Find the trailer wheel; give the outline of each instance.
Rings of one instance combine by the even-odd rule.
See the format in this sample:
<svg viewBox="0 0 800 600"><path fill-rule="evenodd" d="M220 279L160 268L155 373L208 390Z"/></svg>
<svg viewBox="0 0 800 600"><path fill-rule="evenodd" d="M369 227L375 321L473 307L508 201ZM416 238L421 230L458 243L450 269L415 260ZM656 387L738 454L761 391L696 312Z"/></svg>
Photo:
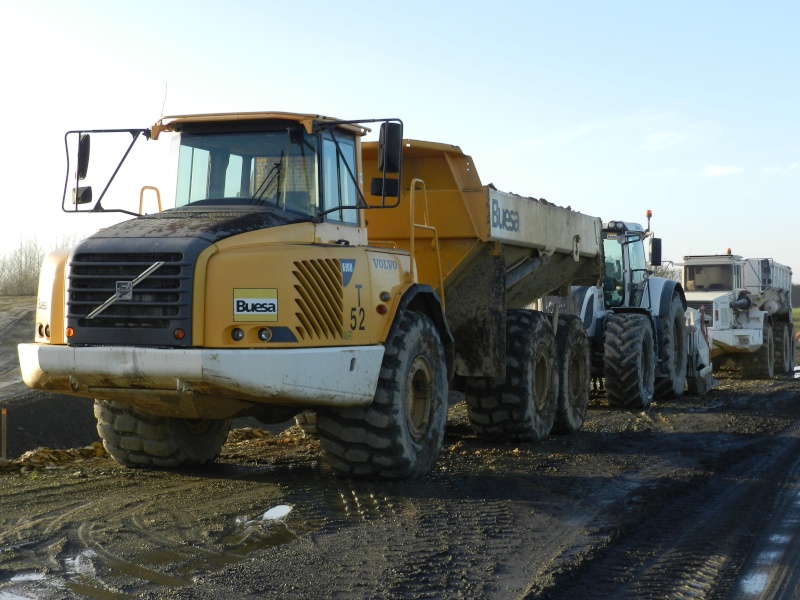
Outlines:
<svg viewBox="0 0 800 600"><path fill-rule="evenodd" d="M544 314L534 311L515 309L506 312L506 378L467 378L465 395L470 423L476 434L484 438L496 440L538 442L545 438L552 430L555 417L558 380L554 366L555 344L553 330L549 320Z"/></svg>
<svg viewBox="0 0 800 600"><path fill-rule="evenodd" d="M661 358L661 362L655 377L654 394L656 398L665 399L671 399L680 397L684 391L687 369L687 347L688 343L683 304L678 295L673 295L668 313L659 317L658 323L661 333L662 347L659 352Z"/></svg>
<svg viewBox="0 0 800 600"><path fill-rule="evenodd" d="M218 455L226 439L231 423L231 419L188 419L164 417L149 414L129 405L114 401L95 400L94 413L97 419L97 429L106 450L118 463L131 467L157 467L168 468L200 466L214 460Z"/></svg>
<svg viewBox="0 0 800 600"><path fill-rule="evenodd" d="M589 398L590 368L589 341L581 319L573 315L563 315L559 317L556 339L558 382L558 389L555 418L552 433L559 434L572 434L580 430L583 425Z"/></svg>
<svg viewBox="0 0 800 600"><path fill-rule="evenodd" d="M748 355L742 355L740 362L742 376L747 379L770 379L774 377L775 373L775 347L772 326L765 320L763 327L763 344L756 352Z"/></svg>
<svg viewBox="0 0 800 600"><path fill-rule="evenodd" d="M338 409L324 408L317 409L317 428L326 460L335 473L342 476L393 479L416 478L427 474L437 461L443 440L447 414L448 384L444 349L439 334L430 318L420 313L406 310L394 324L385 343L385 352L374 400L369 406Z"/></svg>
<svg viewBox="0 0 800 600"><path fill-rule="evenodd" d="M784 322L777 322L773 328L774 350L775 357L774 361L777 372L780 375L793 373L795 364L795 344L792 325Z"/></svg>
<svg viewBox="0 0 800 600"><path fill-rule="evenodd" d="M631 313L609 314L606 320L605 343L605 362L604 366L605 384L609 404L625 408L645 408L651 403L654 390L654 373L655 359L653 338L649 321L645 316Z"/></svg>

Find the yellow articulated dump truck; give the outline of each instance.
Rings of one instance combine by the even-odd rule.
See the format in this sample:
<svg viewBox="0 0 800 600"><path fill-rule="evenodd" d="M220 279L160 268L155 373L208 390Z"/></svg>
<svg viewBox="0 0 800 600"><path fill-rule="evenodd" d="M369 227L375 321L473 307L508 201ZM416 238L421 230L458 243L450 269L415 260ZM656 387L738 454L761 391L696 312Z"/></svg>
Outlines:
<svg viewBox="0 0 800 600"><path fill-rule="evenodd" d="M396 479L425 475L437 461L444 434L450 390L463 391L471 424L478 435L495 440L538 441L552 432L573 432L581 427L588 397L590 370L587 338L580 318L549 316L527 308L546 294L569 294L571 284L595 285L603 274L601 220L542 201L502 192L481 183L472 160L456 146L404 139L402 122L396 119L345 121L314 115L263 112L164 117L148 129L72 131L65 135L68 163L62 210L69 212L119 212L131 217L100 230L70 249L47 255L40 275L35 342L18 346L23 379L33 388L94 399L99 432L109 453L121 464L137 467L184 467L204 464L217 458L234 417L252 416L266 423L281 423L304 411L314 411L326 460L336 475ZM155 185L142 186L138 209L110 206L107 193L122 180L131 147L163 144L171 151L163 197ZM96 146L105 134L126 137L123 158L94 189L89 184L90 147L92 171L110 160ZM159 210L143 215L142 196L156 194ZM371 127L380 129L379 141L361 142Z"/></svg>

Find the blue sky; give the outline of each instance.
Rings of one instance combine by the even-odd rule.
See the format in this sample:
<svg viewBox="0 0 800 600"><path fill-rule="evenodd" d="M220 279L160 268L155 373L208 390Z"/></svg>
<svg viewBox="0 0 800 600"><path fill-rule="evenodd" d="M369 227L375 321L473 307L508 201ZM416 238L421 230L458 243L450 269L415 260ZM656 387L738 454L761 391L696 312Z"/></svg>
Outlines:
<svg viewBox="0 0 800 600"><path fill-rule="evenodd" d="M407 137L456 144L473 157L482 181L505 191L537 197L607 220L643 221L646 209L654 210L652 228L663 241L665 258L677 261L684 255L732 252L752 257L771 257L792 267L800 283L800 145L800 1L748 2L535 1L507 3L337 1L120 2L0 0L0 19L5 25L0 44L6 140L0 151L7 214L14 214L13 227L0 251L8 251L22 236L48 240L105 225L97 215L63 215L60 208L65 169L63 133L73 128L149 127L163 113L271 110L318 113L345 118L402 117Z"/></svg>

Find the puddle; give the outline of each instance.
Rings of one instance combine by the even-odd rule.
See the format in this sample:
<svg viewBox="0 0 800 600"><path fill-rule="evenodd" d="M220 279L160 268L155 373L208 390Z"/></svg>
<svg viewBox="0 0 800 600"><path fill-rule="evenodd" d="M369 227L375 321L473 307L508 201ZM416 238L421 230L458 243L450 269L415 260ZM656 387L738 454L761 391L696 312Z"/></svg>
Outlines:
<svg viewBox="0 0 800 600"><path fill-rule="evenodd" d="M755 573L757 574L748 575L740 584L741 591L745 594L758 597L763 592L768 582L768 575L763 573Z"/></svg>
<svg viewBox="0 0 800 600"><path fill-rule="evenodd" d="M0 600L30 600L41 597L52 597L53 591L61 588L60 582L54 581L42 573L30 571L17 573L0 585Z"/></svg>
<svg viewBox="0 0 800 600"><path fill-rule="evenodd" d="M63 559L63 564L66 575L80 575L93 574L95 570L91 558L97 555L94 551L87 549L74 556Z"/></svg>
<svg viewBox="0 0 800 600"><path fill-rule="evenodd" d="M122 557L114 554L114 550L106 547L100 539L92 539L91 533L80 544L102 544L95 549L84 547L60 555L60 571L46 574L34 571L21 571L12 575L0 584L0 600L18 600L52 596L54 590L69 590L83 597L101 600L129 598L128 595L112 591L104 581L113 578L130 578L165 588L183 587L198 573L213 571L240 561L251 552L288 543L296 539L297 535L286 523L293 511L293 506L281 504L253 516L227 516L216 531L196 532L202 541L195 539L193 544L169 547L175 540L160 537L150 529L142 530L142 539L150 542L151 551L142 548L135 556ZM152 542L167 542L161 548Z"/></svg>
<svg viewBox="0 0 800 600"><path fill-rule="evenodd" d="M285 522L286 517L291 513L293 507L286 505L278 505L268 510L258 517L252 518L244 516L237 517L232 531L224 532L218 541L229 551L238 555L246 554L260 548L280 545L294 540L296 536L288 527Z"/></svg>
<svg viewBox="0 0 800 600"><path fill-rule="evenodd" d="M10 581L18 583L21 582L40 581L45 579L45 575L40 573L31 572L29 573L23 573L15 575L11 577Z"/></svg>

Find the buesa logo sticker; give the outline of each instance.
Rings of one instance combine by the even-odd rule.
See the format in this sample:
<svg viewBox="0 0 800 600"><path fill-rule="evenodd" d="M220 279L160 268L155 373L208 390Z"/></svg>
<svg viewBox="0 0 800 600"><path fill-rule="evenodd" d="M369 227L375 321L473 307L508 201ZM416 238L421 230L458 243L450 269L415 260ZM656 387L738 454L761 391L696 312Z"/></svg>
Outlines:
<svg viewBox="0 0 800 600"><path fill-rule="evenodd" d="M234 321L258 321L275 322L278 318L278 298L277 289L258 289L239 288L234 289L233 300L233 311Z"/></svg>
<svg viewBox="0 0 800 600"><path fill-rule="evenodd" d="M498 229L514 233L520 231L520 216L517 210L502 207L496 198L492 198L491 203L491 228Z"/></svg>

